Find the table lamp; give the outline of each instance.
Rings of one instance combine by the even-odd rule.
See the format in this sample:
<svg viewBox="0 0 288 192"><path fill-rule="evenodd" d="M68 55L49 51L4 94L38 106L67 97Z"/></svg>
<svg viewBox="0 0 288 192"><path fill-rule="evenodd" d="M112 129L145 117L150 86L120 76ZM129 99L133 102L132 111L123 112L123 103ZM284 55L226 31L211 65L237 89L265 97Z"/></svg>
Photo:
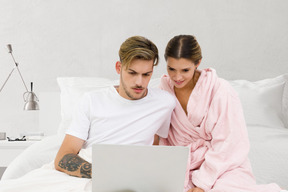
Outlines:
<svg viewBox="0 0 288 192"><path fill-rule="evenodd" d="M15 69L17 70L20 76L24 86L26 90L26 91L23 95L24 100L25 104L24 106L24 110L39 110L39 106L37 102L39 101L38 97L36 95L33 91L33 82L31 82L31 91L28 91L28 89L23 78L18 66L18 63L16 62L12 53L12 48L11 44L8 44L7 46L8 50L11 55L15 65L13 69L12 69L4 83L1 88L0 91L1 92L12 74Z"/></svg>

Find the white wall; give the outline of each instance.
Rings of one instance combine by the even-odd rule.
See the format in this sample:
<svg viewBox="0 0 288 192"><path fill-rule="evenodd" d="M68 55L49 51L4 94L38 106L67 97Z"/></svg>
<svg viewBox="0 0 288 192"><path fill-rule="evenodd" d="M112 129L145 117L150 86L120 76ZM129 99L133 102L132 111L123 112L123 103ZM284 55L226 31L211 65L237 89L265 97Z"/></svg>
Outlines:
<svg viewBox="0 0 288 192"><path fill-rule="evenodd" d="M172 0L87 0L83 1L71 0L23 0L19 1L11 0L0 0L0 86L3 83L13 66L12 60L6 49L6 44L12 44L15 58L18 62L27 86L31 80L35 83L34 91L39 94L39 92L58 91L56 76L93 76L117 78L113 65L118 58L117 54L120 44L131 35L143 35L155 42L158 46L161 57L160 65L155 69L154 77L158 77L165 72L165 62L163 56L165 45L169 39L178 34L194 34L202 47L204 57L202 67L214 67L218 72L219 76L229 79L243 79L255 80L275 76L288 71L288 1L284 0ZM8 136L13 136L25 131L37 131L39 126L38 111L26 112L22 110L23 106L22 95L25 90L18 74L14 73L4 89L0 94L0 131L6 131Z"/></svg>

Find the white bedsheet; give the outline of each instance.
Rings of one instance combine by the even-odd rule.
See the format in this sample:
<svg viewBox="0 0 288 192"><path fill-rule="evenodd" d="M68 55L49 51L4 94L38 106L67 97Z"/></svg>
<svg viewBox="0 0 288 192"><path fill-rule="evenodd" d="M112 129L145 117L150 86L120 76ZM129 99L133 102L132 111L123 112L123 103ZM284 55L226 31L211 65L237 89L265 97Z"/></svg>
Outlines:
<svg viewBox="0 0 288 192"><path fill-rule="evenodd" d="M51 163L47 164L52 161L53 161L62 141L62 137L56 136L51 136L38 143L34 144L17 157L9 166L5 172L0 182L10 183L12 187L17 183L21 184L24 177L23 183L27 186L27 190L20 189L23 191L39 191L39 189L49 191L66 191L64 190L55 188L57 183L68 190L81 191L90 190L90 179L81 179L69 176L65 174L55 171ZM249 126L248 129L251 147L249 155L254 175L258 184L277 183L281 187L288 190L288 128L277 127ZM25 175L27 172L40 167L44 164L46 164L42 169L31 172ZM44 180L40 179L47 173L49 179ZM76 183L82 189L71 187ZM13 180L24 175L25 176L18 180ZM0 192L5 191L0 186ZM14 179L11 181L4 181L9 179ZM72 184L62 184L67 182ZM89 155L86 155L86 160ZM81 183L85 180L84 184Z"/></svg>
<svg viewBox="0 0 288 192"><path fill-rule="evenodd" d="M7 168L2 176L1 180L13 179L18 178L24 175L30 171L41 167L45 164L50 162L54 160L55 157L62 142L63 138L64 135L59 136L57 135L53 135L55 136L50 136L43 139L43 140L32 145L25 150L14 159Z"/></svg>
<svg viewBox="0 0 288 192"><path fill-rule="evenodd" d="M92 192L92 180L84 178L73 177L61 172L55 170L53 161L47 164L46 164L40 168L31 171L25 175L16 179L0 181L0 192L14 192L22 191L37 192L41 191L46 192L56 191L67 192ZM91 148L87 149L82 149L78 155L89 162L92 162L92 156Z"/></svg>
<svg viewBox="0 0 288 192"><path fill-rule="evenodd" d="M251 162L254 175L256 179L257 183L261 184L270 183L274 182L284 189L288 189L288 135L288 129L281 127L273 127L253 126L249 126L248 130L250 142L250 149L249 158Z"/></svg>

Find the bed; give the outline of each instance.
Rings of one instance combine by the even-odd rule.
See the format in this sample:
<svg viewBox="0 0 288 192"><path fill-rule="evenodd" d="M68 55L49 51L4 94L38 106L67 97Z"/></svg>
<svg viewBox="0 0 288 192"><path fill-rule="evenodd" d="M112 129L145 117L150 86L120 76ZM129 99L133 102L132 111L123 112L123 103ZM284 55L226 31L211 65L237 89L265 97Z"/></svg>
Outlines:
<svg viewBox="0 0 288 192"><path fill-rule="evenodd" d="M261 184L274 182L278 184L283 188L288 189L288 88L288 74L284 74L276 77L252 82L245 80L237 80L229 81L237 92L241 100L248 130L251 148L249 156L257 183ZM112 84L117 84L117 80L93 77L62 77L57 79L58 84L61 91L60 93L45 93L41 94L42 98L40 116L40 126L44 127L51 135L46 137L41 141L32 145L17 157L7 168L2 177L2 180L13 179L20 177L30 171L52 161L55 156L64 136L65 129L69 126L72 117L72 113L74 105L84 92L96 89L101 89ZM153 78L148 86L157 88L160 78ZM57 102L60 106L54 106Z"/></svg>

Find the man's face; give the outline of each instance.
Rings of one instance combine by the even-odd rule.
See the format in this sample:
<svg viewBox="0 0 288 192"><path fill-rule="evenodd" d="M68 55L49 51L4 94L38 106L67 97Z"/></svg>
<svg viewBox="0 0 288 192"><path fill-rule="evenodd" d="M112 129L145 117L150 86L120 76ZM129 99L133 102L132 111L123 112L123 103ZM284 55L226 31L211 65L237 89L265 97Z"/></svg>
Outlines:
<svg viewBox="0 0 288 192"><path fill-rule="evenodd" d="M130 100L135 100L140 99L146 96L148 90L147 89L148 84L151 78L153 71L153 60L147 60L133 59L129 67L126 70L126 66L122 66L121 62L117 62L116 65L116 70L119 75L120 73L120 83L118 91L120 96Z"/></svg>

